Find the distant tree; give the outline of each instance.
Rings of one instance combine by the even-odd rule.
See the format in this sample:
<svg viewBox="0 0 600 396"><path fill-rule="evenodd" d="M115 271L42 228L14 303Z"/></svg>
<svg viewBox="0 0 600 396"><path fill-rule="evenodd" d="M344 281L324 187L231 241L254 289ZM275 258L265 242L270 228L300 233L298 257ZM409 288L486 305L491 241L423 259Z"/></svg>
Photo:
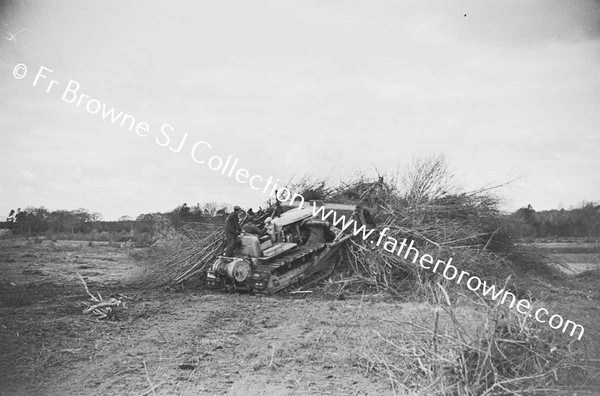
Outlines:
<svg viewBox="0 0 600 396"><path fill-rule="evenodd" d="M26 221L27 213L19 208L18 207L16 215L15 216L15 221L18 227L19 231L21 235L23 234L26 226Z"/></svg>
<svg viewBox="0 0 600 396"><path fill-rule="evenodd" d="M140 232L144 232L153 233L154 229L155 220L152 214L142 214L137 217L135 221L136 223L136 231Z"/></svg>
<svg viewBox="0 0 600 396"><path fill-rule="evenodd" d="M86 227L86 223L89 223L91 220L91 216L89 212L83 208L78 209L71 211L72 218L71 229L71 233L74 233L76 229L79 232L85 232L89 231L89 227Z"/></svg>
<svg viewBox="0 0 600 396"><path fill-rule="evenodd" d="M49 211L43 207L38 208L27 208L25 220L27 229L29 234L33 233L35 234L45 232L48 230L48 221Z"/></svg>
<svg viewBox="0 0 600 396"><path fill-rule="evenodd" d="M13 209L11 209L7 218L7 222L11 222L11 223L15 221L14 217L15 213L15 210Z"/></svg>
<svg viewBox="0 0 600 396"><path fill-rule="evenodd" d="M582 202L579 206L568 209L542 211L536 212L531 205L518 210L509 217L514 221L512 226L516 229L515 233L520 236L539 237L600 237L600 206L593 202Z"/></svg>
<svg viewBox="0 0 600 396"><path fill-rule="evenodd" d="M523 208L519 209L521 215L524 221L532 225L535 221L535 213L536 213L531 204L530 204L525 208Z"/></svg>
<svg viewBox="0 0 600 396"><path fill-rule="evenodd" d="M183 203L183 204L179 209L179 213L181 220L185 221L189 220L190 210L190 209L187 205L187 203Z"/></svg>
<svg viewBox="0 0 600 396"><path fill-rule="evenodd" d="M59 233L67 231L72 229L74 223L72 213L66 210L57 210L50 213L48 220L50 228L53 232Z"/></svg>
<svg viewBox="0 0 600 396"><path fill-rule="evenodd" d="M201 222L203 220L204 216L203 210L201 209L199 204L190 209L189 221L197 222Z"/></svg>
<svg viewBox="0 0 600 396"><path fill-rule="evenodd" d="M51 232L54 232L59 233L60 231L60 225L58 211L54 211L49 214L48 219L49 228Z"/></svg>

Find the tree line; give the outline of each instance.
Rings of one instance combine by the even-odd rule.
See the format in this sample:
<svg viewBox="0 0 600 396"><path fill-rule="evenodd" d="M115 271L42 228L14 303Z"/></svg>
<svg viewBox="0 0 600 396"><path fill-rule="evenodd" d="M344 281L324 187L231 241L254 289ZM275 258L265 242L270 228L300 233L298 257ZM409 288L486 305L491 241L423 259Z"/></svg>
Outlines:
<svg viewBox="0 0 600 396"><path fill-rule="evenodd" d="M11 229L13 234L22 236L53 235L67 237L75 235L86 235L101 239L116 238L120 240L127 240L138 235L152 232L155 217L151 214L142 214L135 218L123 216L116 221L102 221L102 214L84 209L50 211L43 207L35 208L29 207L24 210L10 210L6 223L0 222L0 228ZM552 237L581 237L600 238L600 205L593 202L586 202L574 208L557 210L537 211L530 205L505 216L506 223L511 235L518 238L537 237L543 238ZM212 203L190 206L185 203L168 212L160 214L170 220L174 227L178 227L186 223L221 223L229 213L227 207L222 204Z"/></svg>
<svg viewBox="0 0 600 396"><path fill-rule="evenodd" d="M125 240L130 239L140 234L152 232L156 217L152 214L142 214L135 218L123 216L116 221L103 221L101 213L89 211L83 208L72 210L62 210L50 211L43 207L28 207L23 210L21 208L11 209L5 222L0 222L0 228L12 230L13 235L26 236L37 236L41 235L56 236L66 238L78 235L91 235L93 239L106 240L110 239ZM200 204L190 207L185 203L168 212L159 214L169 219L175 227L191 222L207 222L211 223L220 222L228 213L227 208L215 203L207 203L202 206Z"/></svg>
<svg viewBox="0 0 600 396"><path fill-rule="evenodd" d="M61 233L74 233L89 232L90 225L95 222L99 222L102 218L102 214L95 212L90 212L85 209L70 210L72 211L62 210L50 211L43 207L35 208L29 207L24 210L19 209L10 211L3 228L9 228L15 233L23 235L30 235L48 232Z"/></svg>
<svg viewBox="0 0 600 396"><path fill-rule="evenodd" d="M566 210L565 209L557 210L535 211L531 205L519 209L515 212L508 216L509 222L512 229L512 234L517 237L579 237L600 238L600 204L593 202L585 202L576 207Z"/></svg>

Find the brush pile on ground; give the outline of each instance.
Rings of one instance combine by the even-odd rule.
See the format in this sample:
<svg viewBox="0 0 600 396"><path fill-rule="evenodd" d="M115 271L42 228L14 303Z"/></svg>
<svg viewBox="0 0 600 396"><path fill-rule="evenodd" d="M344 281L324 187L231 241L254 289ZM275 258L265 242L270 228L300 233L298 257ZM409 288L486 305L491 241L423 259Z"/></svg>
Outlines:
<svg viewBox="0 0 600 396"><path fill-rule="evenodd" d="M499 264L509 264L508 257L514 250L508 234L504 231L497 206L499 200L485 190L470 192L460 192L454 185L443 158L434 158L415 162L402 178L379 178L374 181L361 177L349 182L343 182L335 187L328 186L327 181L311 181L303 180L289 187L290 191L299 192L307 200L320 200L332 203L360 204L373 214L377 223L377 229L389 228L387 235L399 241L405 238L414 241L421 254L426 253L443 260L453 257L453 264L467 271L474 266L479 277L494 276L498 281ZM361 289L374 288L379 292L398 294L402 290L418 291L423 282L430 278L439 276L380 248L374 250L371 244L357 237L342 251L350 274L344 285ZM147 267L142 282L150 287L202 278L210 264L223 252L223 230L217 230L203 239L194 234L188 235L160 232L168 236L159 240L163 250L153 258ZM275 206L270 201L263 217L270 213ZM169 231L170 227L161 227Z"/></svg>
<svg viewBox="0 0 600 396"><path fill-rule="evenodd" d="M224 250L224 231L218 229L202 239L193 234L188 235L186 240L173 245L154 250L154 256L149 258L145 264L142 273L137 280L137 284L148 287L157 287L179 283L190 278L203 278L209 265L213 263Z"/></svg>
<svg viewBox="0 0 600 396"><path fill-rule="evenodd" d="M426 253L445 262L452 256L454 265L466 271L502 282L506 277L505 273L510 264L509 258L516 251L503 224L498 208L499 200L487 189L471 192L463 192L453 185L452 176L448 173L443 157L415 162L402 178L385 179L381 177L374 181L361 177L333 188L327 187L324 181L311 182L304 180L294 186L308 199L316 199L333 203L360 204L373 214L377 224L377 230L389 229L385 235L400 241L413 241L421 255ZM344 250L345 262L349 266L348 282L360 288L371 287L380 292L399 294L401 290L419 291L423 283L429 279L440 276L413 264L410 257L406 260L381 248L373 248L372 239L377 240L378 232L368 242L357 236Z"/></svg>
<svg viewBox="0 0 600 396"><path fill-rule="evenodd" d="M441 307L452 320L442 330L437 319L424 326L402 325L397 336L379 335L364 342L371 347L362 357L366 369L387 378L396 392L403 394L473 395L526 394L542 389L555 389L565 376L584 373L574 363L568 337L557 338L553 329L490 301L443 277L412 262L412 255L407 259L373 245L379 234L366 241L357 236L343 249L345 268L338 268L337 280L328 286L346 290L365 291L369 290L384 294L424 299ZM451 257L453 266L522 295L506 278L514 266L528 264L511 260L519 253L505 228L498 208L499 200L487 189L471 192L464 192L455 187L442 158L415 161L403 178L370 180L363 178L330 189L324 181L312 182L302 181L296 186L304 196L333 203L360 204L374 215L378 231L389 228L386 235L398 241L413 241L421 256L426 253L445 262ZM484 330L470 335L452 313L457 305L475 307L472 312L481 316Z"/></svg>
<svg viewBox="0 0 600 396"><path fill-rule="evenodd" d="M568 337L558 340L554 331L529 318L492 303L435 273L357 237L347 243L342 253L344 259L336 274L337 281L329 283L340 290L368 291L394 296L407 296L428 301L440 307L451 320L448 325L440 326L436 317L433 323L420 326L399 326L400 333L395 335L380 335L363 341L368 348L360 358L366 370L377 373L388 379L395 391L402 393L418 392L441 395L487 395L532 393L534 389L555 389L562 376L581 372L574 368ZM361 177L331 188L326 181L300 181L288 189L302 194L306 201L319 200L331 203L360 204L372 214L377 224L377 233L385 227L389 229L386 235L397 240L413 240L419 252L445 261L453 257L453 265L492 283L509 287L504 280L513 266L521 263L510 262L516 251L504 226L498 208L498 199L487 189L471 192L460 191L454 184L442 157L415 161L403 177L368 179ZM218 230L202 240L196 240L156 258L146 270L145 285L156 286L203 278L208 268L224 250L224 231ZM466 303L473 308L473 315L480 315L484 326L475 334L467 332L453 314L453 309L464 307Z"/></svg>

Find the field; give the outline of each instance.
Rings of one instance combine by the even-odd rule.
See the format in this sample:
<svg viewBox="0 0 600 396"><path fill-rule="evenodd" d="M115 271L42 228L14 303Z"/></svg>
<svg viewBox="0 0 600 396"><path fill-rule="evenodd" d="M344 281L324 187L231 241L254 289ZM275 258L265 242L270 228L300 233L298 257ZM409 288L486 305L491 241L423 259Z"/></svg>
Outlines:
<svg viewBox="0 0 600 396"><path fill-rule="evenodd" d="M540 249L544 252L549 255L551 263L564 272L568 274L578 274L587 271L596 270L600 270L600 244L596 243L557 243L546 242L544 243L534 243L534 246Z"/></svg>
<svg viewBox="0 0 600 396"><path fill-rule="evenodd" d="M279 295L272 297L199 291L193 288L169 287L158 290L145 290L132 286L129 282L139 268L131 257L133 249L112 245L69 241L33 243L23 240L0 240L0 354L0 395L191 395L204 394L259 395L308 394L355 395L410 394L410 390L392 389L386 373L372 363L381 351L381 336L401 338L407 322L430 329L434 317L439 311L441 328L448 319L439 308L426 302L390 300L382 295L358 295L316 292L309 296ZM589 365L590 378L596 372L600 347L598 272L587 272L582 276L524 273L533 295L542 296L552 309L586 327L584 342L575 341L572 349L582 351L582 364ZM87 296L77 273L84 277L92 293L100 292L104 298L122 294L127 307L119 311L117 322L99 321L82 313ZM476 312L465 308L457 311L458 318L474 333L481 328ZM566 383L563 394L573 395L576 386L581 386L578 395L591 394L598 381L592 378L591 382Z"/></svg>

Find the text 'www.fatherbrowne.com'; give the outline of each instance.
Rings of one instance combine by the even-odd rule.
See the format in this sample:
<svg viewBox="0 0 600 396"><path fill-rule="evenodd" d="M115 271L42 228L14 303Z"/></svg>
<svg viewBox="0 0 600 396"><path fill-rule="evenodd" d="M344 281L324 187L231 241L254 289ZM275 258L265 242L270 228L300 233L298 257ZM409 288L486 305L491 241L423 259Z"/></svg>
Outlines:
<svg viewBox="0 0 600 396"><path fill-rule="evenodd" d="M345 215L340 216L333 210L327 211L324 206L318 206L313 203L313 215L318 216L323 220L329 221L343 231L349 230L355 236L360 235L364 240L368 241L378 247L383 243L382 248L387 252L407 260L412 259L411 262L435 273L441 273L443 277L450 281L454 280L458 284L465 283L468 289L474 292L480 292L483 296L504 304L509 300L509 308L515 307L520 314L530 317L541 323L546 323L554 330L562 329L563 334L570 330L570 337L576 336L580 341L584 333L584 327L570 320L564 320L561 315L555 314L549 317L550 312L543 307L535 310L530 301L525 299L517 300L516 296L503 288L501 289L492 284L488 285L486 281L454 266L450 263L454 260L450 257L446 262L442 260L435 260L433 256L426 254L421 255L418 249L414 246L415 242L406 238L399 241L395 238L385 235L391 229L387 227L378 232L378 237L376 241L369 239L376 229L367 230L364 224L359 227L354 219L346 219Z"/></svg>

